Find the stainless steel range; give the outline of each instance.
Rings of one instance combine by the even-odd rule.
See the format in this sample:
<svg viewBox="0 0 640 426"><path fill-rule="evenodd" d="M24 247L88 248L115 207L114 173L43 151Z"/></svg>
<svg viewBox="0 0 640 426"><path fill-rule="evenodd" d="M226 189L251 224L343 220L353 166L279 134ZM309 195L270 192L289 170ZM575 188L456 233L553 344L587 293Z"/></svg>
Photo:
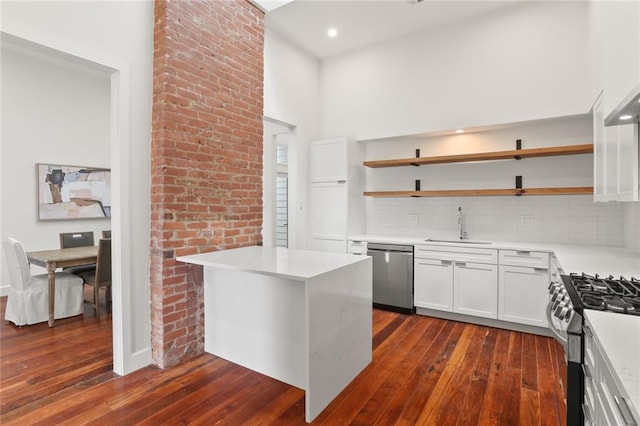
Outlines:
<svg viewBox="0 0 640 426"><path fill-rule="evenodd" d="M583 331L585 309L601 310L630 315L640 315L640 280L635 278L591 276L584 274L561 275L561 279L551 283L549 287L550 298L547 307L547 318L549 326L555 337L564 347L567 360L567 426L580 425L584 423L582 408L584 389L583 363L584 359Z"/></svg>

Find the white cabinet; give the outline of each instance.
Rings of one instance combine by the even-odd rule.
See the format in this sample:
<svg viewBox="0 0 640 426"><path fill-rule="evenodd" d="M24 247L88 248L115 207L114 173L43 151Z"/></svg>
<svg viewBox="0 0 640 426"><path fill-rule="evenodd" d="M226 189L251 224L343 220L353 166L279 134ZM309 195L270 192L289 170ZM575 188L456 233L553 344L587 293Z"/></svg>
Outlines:
<svg viewBox="0 0 640 426"><path fill-rule="evenodd" d="M345 253L347 249L347 235L364 233L366 213L362 193L364 172L360 165L363 158L362 149L358 143L344 138L314 141L310 143L309 160L309 221L310 239L309 243L311 250L337 252Z"/></svg>
<svg viewBox="0 0 640 426"><path fill-rule="evenodd" d="M594 201L638 201L640 192L639 169L640 165L639 154L638 126L633 124L604 127L604 103L601 95L593 106L594 162Z"/></svg>
<svg viewBox="0 0 640 426"><path fill-rule="evenodd" d="M419 307L449 312L453 312L453 260L420 259L414 259L414 306Z"/></svg>
<svg viewBox="0 0 640 426"><path fill-rule="evenodd" d="M548 287L550 282L549 271L549 254L543 252L500 250L498 290L498 319L518 323L541 327L548 327L545 315L545 308L548 301Z"/></svg>
<svg viewBox="0 0 640 426"><path fill-rule="evenodd" d="M454 296L453 311L458 313L488 318L497 319L497 299L496 295L497 287L497 273L498 269L497 265L461 262L455 262L454 271L454 283L453 290Z"/></svg>
<svg viewBox="0 0 640 426"><path fill-rule="evenodd" d="M638 173L640 165L639 159L637 126L627 125L604 127L605 119L640 85L640 2L635 1L623 2L601 2L589 2L591 46L593 93L600 93L593 106L594 132L594 201L639 201L639 184Z"/></svg>
<svg viewBox="0 0 640 426"><path fill-rule="evenodd" d="M414 303L417 307L497 319L497 250L423 245L416 245L414 251Z"/></svg>
<svg viewBox="0 0 640 426"><path fill-rule="evenodd" d="M633 412L630 408L630 402L627 394L619 384L615 373L608 363L605 355L594 335L588 319L583 328L584 339L584 363L583 367L585 396L583 403L583 409L585 425L616 425L639 424L639 419L635 417Z"/></svg>

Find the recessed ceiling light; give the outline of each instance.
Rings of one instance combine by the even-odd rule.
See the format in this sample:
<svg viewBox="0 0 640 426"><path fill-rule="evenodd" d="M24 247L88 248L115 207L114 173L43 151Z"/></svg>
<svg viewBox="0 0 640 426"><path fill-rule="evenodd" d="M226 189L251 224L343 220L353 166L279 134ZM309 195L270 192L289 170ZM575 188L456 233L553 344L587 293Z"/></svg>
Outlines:
<svg viewBox="0 0 640 426"><path fill-rule="evenodd" d="M464 130L462 129L458 129L454 132L458 134L464 133Z"/></svg>
<svg viewBox="0 0 640 426"><path fill-rule="evenodd" d="M327 30L327 35L332 38L333 38L337 37L338 33L337 29L332 27Z"/></svg>
<svg viewBox="0 0 640 426"><path fill-rule="evenodd" d="M628 115L623 115L618 118L621 120L628 120L634 118L632 117L634 116L626 114Z"/></svg>

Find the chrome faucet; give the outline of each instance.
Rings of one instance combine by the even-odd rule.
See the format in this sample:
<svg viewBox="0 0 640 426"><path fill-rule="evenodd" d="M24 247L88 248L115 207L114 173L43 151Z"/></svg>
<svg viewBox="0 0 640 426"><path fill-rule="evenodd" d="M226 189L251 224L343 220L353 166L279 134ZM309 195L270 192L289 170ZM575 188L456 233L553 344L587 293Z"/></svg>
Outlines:
<svg viewBox="0 0 640 426"><path fill-rule="evenodd" d="M459 235L459 239L462 240L466 238L467 238L467 232L464 231L464 216L461 205L458 208L458 215Z"/></svg>

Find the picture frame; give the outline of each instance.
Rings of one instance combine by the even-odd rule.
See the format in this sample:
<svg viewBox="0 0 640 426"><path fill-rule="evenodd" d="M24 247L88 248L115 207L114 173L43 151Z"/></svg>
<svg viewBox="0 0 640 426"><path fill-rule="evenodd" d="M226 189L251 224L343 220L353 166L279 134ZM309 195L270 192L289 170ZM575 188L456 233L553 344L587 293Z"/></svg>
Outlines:
<svg viewBox="0 0 640 426"><path fill-rule="evenodd" d="M47 163L36 163L37 191L38 221L47 221L89 219L109 219L111 215L111 170L108 168L64 165Z"/></svg>

